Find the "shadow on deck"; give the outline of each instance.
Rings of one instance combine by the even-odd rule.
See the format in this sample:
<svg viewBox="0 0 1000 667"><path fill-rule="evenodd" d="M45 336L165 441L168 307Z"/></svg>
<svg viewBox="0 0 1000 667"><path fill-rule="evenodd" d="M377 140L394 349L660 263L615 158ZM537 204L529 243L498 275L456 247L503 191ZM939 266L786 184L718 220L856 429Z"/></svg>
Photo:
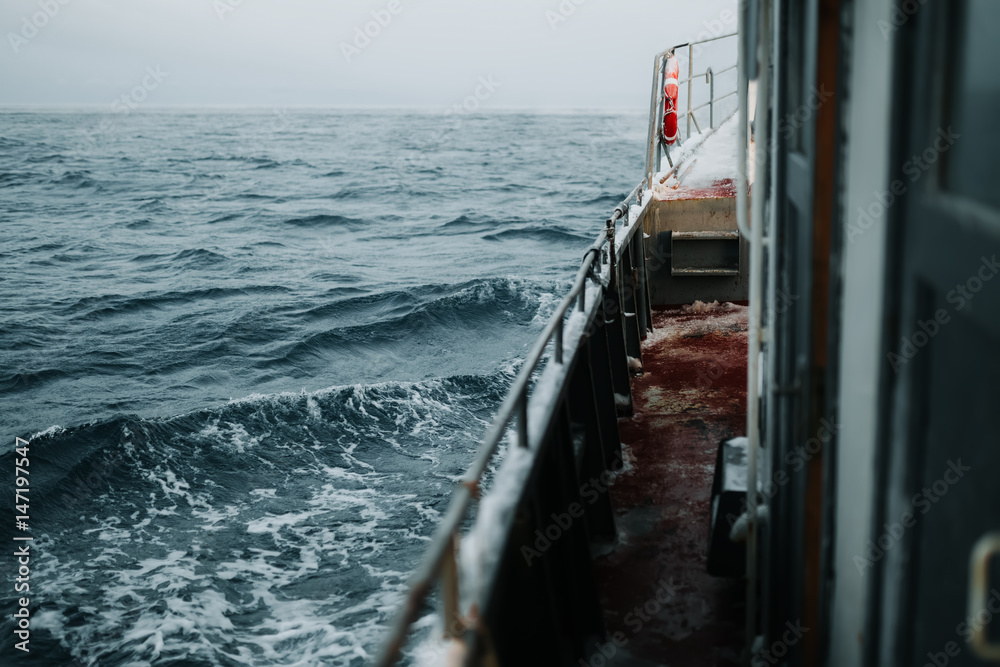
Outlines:
<svg viewBox="0 0 1000 667"><path fill-rule="evenodd" d="M706 307L701 304L654 312L654 331L643 345L644 375L633 379L634 417L618 420L626 465L611 487L619 538L613 550L595 560L608 635L607 644L593 649L588 665L668 665L672 667L737 666L744 641L744 582L713 577L706 572L711 490L718 442L745 433L746 398L747 307L727 302Z"/></svg>

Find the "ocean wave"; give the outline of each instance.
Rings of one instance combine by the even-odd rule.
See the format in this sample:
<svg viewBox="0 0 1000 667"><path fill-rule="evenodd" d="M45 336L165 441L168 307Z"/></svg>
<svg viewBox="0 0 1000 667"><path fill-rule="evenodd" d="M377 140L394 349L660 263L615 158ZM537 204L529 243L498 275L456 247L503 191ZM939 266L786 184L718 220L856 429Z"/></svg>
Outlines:
<svg viewBox="0 0 1000 667"><path fill-rule="evenodd" d="M252 146L246 142L274 125L271 112L153 112L122 117L112 130L95 136L99 115L73 112L9 114L0 145L9 161L0 174L11 195L4 211L5 257L14 267L3 276L7 314L0 328L4 430L31 436L39 593L33 600L31 664L264 665L356 665L370 660L406 588L406 582L524 354L568 287L572 271L591 236L560 215L567 202L580 207L578 219L602 220L632 183L634 155L642 155L643 135L592 170L592 152L566 145L566 117L508 113L468 117L434 150L419 150L441 125L440 114L311 111L290 113L286 125ZM11 599L0 595L0 635L11 636ZM587 132L605 118L569 118ZM0 539L10 539L12 525L0 523ZM6 448L0 464L10 470L13 454Z"/></svg>
<svg viewBox="0 0 1000 667"><path fill-rule="evenodd" d="M439 226L442 229L449 229L464 230L477 229L484 225L488 224L488 220L473 220L470 216L463 214L444 223Z"/></svg>
<svg viewBox="0 0 1000 667"><path fill-rule="evenodd" d="M568 243L579 244L586 241L589 237L583 232L577 232L561 227L541 225L516 229L509 229L482 236L482 240L493 241L527 240L545 243Z"/></svg>
<svg viewBox="0 0 1000 667"><path fill-rule="evenodd" d="M39 180L39 174L27 171L2 171L0 174L0 185L17 185L24 184Z"/></svg>
<svg viewBox="0 0 1000 667"><path fill-rule="evenodd" d="M64 306L63 311L80 319L90 319L119 314L132 314L146 310L155 310L170 305L190 305L200 302L242 297L250 295L277 294L286 293L289 288L279 285L250 285L237 288L209 288L164 292L154 292L136 295L111 294L80 298ZM136 261L162 261L167 257L163 255L143 255L132 259Z"/></svg>
<svg viewBox="0 0 1000 667"><path fill-rule="evenodd" d="M143 218L136 220L132 220L125 223L125 228L132 230L140 230L149 229L155 227L154 221L148 218Z"/></svg>
<svg viewBox="0 0 1000 667"><path fill-rule="evenodd" d="M169 260L173 263L180 263L186 268L196 268L215 265L226 261L227 257L221 253L203 248L191 248L180 251L173 255Z"/></svg>
<svg viewBox="0 0 1000 667"><path fill-rule="evenodd" d="M89 171L69 171L61 174L57 178L53 177L49 182L55 185L62 187L70 187L78 189L97 187L97 183Z"/></svg>
<svg viewBox="0 0 1000 667"><path fill-rule="evenodd" d="M167 663L181 659L226 665L237 659L263 665L314 664L325 657L346 663L372 657L388 621L387 612L403 597L410 568L415 564L511 375L503 369L489 376L462 376L418 382L330 387L316 392L247 396L218 407L162 419L143 419L130 414L69 429L53 428L31 440L31 452L39 474L33 481L33 518L47 528L33 546L39 553L37 575L47 592L33 611L33 644L50 654L61 645L86 664ZM12 465L12 452L3 453L0 463Z"/></svg>
<svg viewBox="0 0 1000 667"><path fill-rule="evenodd" d="M351 229L358 229L366 226L371 223L364 220L333 214L315 214L309 216L284 220L284 224L297 227L309 228L328 227L345 227Z"/></svg>
<svg viewBox="0 0 1000 667"><path fill-rule="evenodd" d="M237 220L242 220L246 218L246 212L240 211L221 215L213 218L208 221L208 224L215 224Z"/></svg>
<svg viewBox="0 0 1000 667"><path fill-rule="evenodd" d="M144 199L141 204L138 205L137 210L155 212L161 212L169 209L169 207L162 199L156 198Z"/></svg>
<svg viewBox="0 0 1000 667"><path fill-rule="evenodd" d="M70 373L60 368L44 368L39 370L16 372L0 378L0 393L15 393L29 388L36 389L51 382L70 377Z"/></svg>
<svg viewBox="0 0 1000 667"><path fill-rule="evenodd" d="M418 345L428 340L460 342L479 332L533 324L544 301L544 292L537 290L537 283L513 279L496 278L470 281L453 285L425 285L409 290L354 297L315 307L299 314L306 319L322 322L327 326L296 341L277 348L264 359L254 362L258 369L272 369L295 365L331 353L356 355L363 358L396 349L403 343ZM464 351L455 348L451 354L459 360Z"/></svg>
<svg viewBox="0 0 1000 667"><path fill-rule="evenodd" d="M40 164L52 162L55 163L64 163L69 156L59 152L43 154L35 154L27 157L25 161L32 164Z"/></svg>
<svg viewBox="0 0 1000 667"><path fill-rule="evenodd" d="M481 428L486 425L493 405L499 402L515 368L505 365L486 375L462 375L411 382L388 381L364 385L336 385L310 392L284 392L273 394L253 394L226 402L222 406L197 410L177 416L145 419L135 415L117 415L100 421L67 428L56 426L30 435L33 455L38 461L34 484L41 496L66 490L60 485L70 477L89 472L97 460L110 458L125 465L148 469L165 460L190 459L185 466L209 475L229 467L222 461L207 461L204 457L225 457L244 454L271 470L290 452L314 450L310 457L319 456L325 466L336 464L309 444L323 443L323 449L338 442L352 453L359 454L380 447L378 438L354 442L350 440L368 433L416 436L425 430L459 427L470 414ZM381 440L404 458L426 459L424 452L394 446L392 442ZM10 450L0 453L0 462L12 461L15 454ZM117 480L126 486L133 472L126 471ZM466 432L474 438L468 445L475 446L477 432ZM333 450L334 459L342 458L340 450ZM102 476L113 486L110 474Z"/></svg>
<svg viewBox="0 0 1000 667"><path fill-rule="evenodd" d="M325 196L326 199L337 200L362 200L385 194L385 186L377 184L369 184L371 185L350 186L342 189L335 193L329 194Z"/></svg>

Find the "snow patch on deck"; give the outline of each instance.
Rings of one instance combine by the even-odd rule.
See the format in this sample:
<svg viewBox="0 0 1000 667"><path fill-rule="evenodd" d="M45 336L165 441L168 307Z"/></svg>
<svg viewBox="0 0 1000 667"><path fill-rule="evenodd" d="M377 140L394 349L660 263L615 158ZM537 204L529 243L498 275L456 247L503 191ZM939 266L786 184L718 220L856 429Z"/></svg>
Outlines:
<svg viewBox="0 0 1000 667"><path fill-rule="evenodd" d="M738 121L735 115L722 123L714 133L695 135L670 155L677 167L664 183L659 183L668 172L658 173L653 181L656 200L688 199L697 192L699 196L734 196L738 165ZM713 192L719 190L718 195Z"/></svg>
<svg viewBox="0 0 1000 667"><path fill-rule="evenodd" d="M748 311L747 306L729 302L712 301L707 303L699 301L685 305L679 308L666 310L665 314L670 316L668 327L657 327L647 337L645 345L654 346L667 339L696 338L715 331L729 331L733 332L746 330ZM703 317L711 314L710 318Z"/></svg>

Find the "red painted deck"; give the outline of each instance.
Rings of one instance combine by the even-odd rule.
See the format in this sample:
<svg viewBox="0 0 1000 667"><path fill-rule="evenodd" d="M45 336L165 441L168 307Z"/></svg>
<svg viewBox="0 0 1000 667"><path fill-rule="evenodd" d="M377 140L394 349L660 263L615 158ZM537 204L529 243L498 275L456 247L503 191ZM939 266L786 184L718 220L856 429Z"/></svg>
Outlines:
<svg viewBox="0 0 1000 667"><path fill-rule="evenodd" d="M744 434L746 405L747 306L726 303L707 308L688 306L654 313L654 332L643 345L644 375L633 379L634 417L618 420L627 468L616 479L611 490L618 528L616 549L596 561L609 638L617 639L618 654L613 664L647 664L686 667L737 666L743 644L743 582L711 577L706 571L711 489L717 446L720 440Z"/></svg>
<svg viewBox="0 0 1000 667"><path fill-rule="evenodd" d="M733 198L736 194L735 180L726 178L713 181L711 184L698 186L687 186L682 184L676 188L666 184L659 184L655 190L656 199L660 201L672 201L679 200Z"/></svg>

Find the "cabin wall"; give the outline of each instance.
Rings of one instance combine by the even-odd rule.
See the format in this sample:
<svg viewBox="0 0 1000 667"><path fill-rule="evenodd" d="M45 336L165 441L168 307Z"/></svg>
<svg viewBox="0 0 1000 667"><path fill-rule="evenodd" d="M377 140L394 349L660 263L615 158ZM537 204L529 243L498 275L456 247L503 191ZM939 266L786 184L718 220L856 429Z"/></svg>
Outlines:
<svg viewBox="0 0 1000 667"><path fill-rule="evenodd" d="M748 299L749 251L747 242L740 238L740 274L735 276L711 277L672 276L671 235L672 231L737 231L735 197L710 197L706 198L651 201L644 221L649 297L652 308L703 301L744 301Z"/></svg>
<svg viewBox="0 0 1000 667"><path fill-rule="evenodd" d="M863 561L872 532L878 400L880 375L887 367L881 353L886 247L886 215L877 199L888 187L891 111L893 44L890 0L848 2L845 17L853 33L844 81L845 107L840 123L847 139L843 178L846 188L842 205L843 252L840 351L839 421L835 500L834 583L828 665L862 665L866 636L866 600L872 576Z"/></svg>

